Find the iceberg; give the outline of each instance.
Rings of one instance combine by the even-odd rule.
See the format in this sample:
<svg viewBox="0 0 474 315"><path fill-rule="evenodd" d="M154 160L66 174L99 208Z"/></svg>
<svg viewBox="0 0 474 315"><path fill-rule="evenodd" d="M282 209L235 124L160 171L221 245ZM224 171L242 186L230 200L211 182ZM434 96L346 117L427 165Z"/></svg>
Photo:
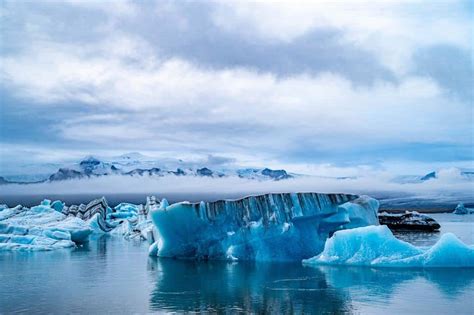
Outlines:
<svg viewBox="0 0 474 315"><path fill-rule="evenodd" d="M188 259L250 260L263 261L293 261L311 257L321 252L324 246L325 240L337 230L378 224L377 213L379 205L378 201L369 197L344 194L295 193L277 193L257 196L251 196L237 200L224 200L197 203L181 202L170 205L164 199L159 206L151 209L149 215L155 227L152 243L149 250L150 255L155 256Z"/></svg>
<svg viewBox="0 0 474 315"><path fill-rule="evenodd" d="M73 247L88 240L90 233L115 233L120 234L126 238L135 238L146 239L150 236L153 225L151 219L147 218L145 209L141 206L123 202L112 209L108 206L106 199L102 197L86 204L66 206L62 201L57 200L53 202L45 199L41 204L30 209L19 205L13 208L9 208L5 205L0 205L0 250L17 250L30 251L49 250ZM152 206L156 206L156 200Z"/></svg>
<svg viewBox="0 0 474 315"><path fill-rule="evenodd" d="M138 213L141 206L128 203L122 203L116 206L114 209L110 208L105 198L104 197L93 200L86 205L85 204L66 206L64 205L60 208L62 213L68 216L76 217L88 222L88 223L95 233L107 233L114 230L125 222L135 222L137 219Z"/></svg>
<svg viewBox="0 0 474 315"><path fill-rule="evenodd" d="M44 200L41 204L30 209L19 206L12 208L4 208L0 209L0 250L49 250L63 248L74 247L76 243L85 242L92 231L87 223L80 219L75 217L68 217L54 209L49 200Z"/></svg>
<svg viewBox="0 0 474 315"><path fill-rule="evenodd" d="M128 239L139 237L146 240L153 225L147 215L146 209L141 205L137 205L129 203L121 203L113 208L109 207L106 199L104 197L94 200L85 205L82 204L78 206L74 205L64 209L63 212L70 216L75 216L87 221L94 233L106 233L119 234Z"/></svg>
<svg viewBox="0 0 474 315"><path fill-rule="evenodd" d="M142 205L137 205L129 203L121 203L114 208L114 212L108 215L109 220L117 218L125 219L126 224L121 224L119 228L115 229L112 233L119 233L126 239L133 239L148 240L153 243L153 225L151 220L148 216L150 207L154 207L158 206L155 197L147 197L147 203L145 207Z"/></svg>
<svg viewBox="0 0 474 315"><path fill-rule="evenodd" d="M465 206L463 203L459 203L456 207L453 213L454 214L461 215L470 214L474 214L474 208L470 208L466 207Z"/></svg>
<svg viewBox="0 0 474 315"><path fill-rule="evenodd" d="M436 244L429 248L424 248L416 247L403 241L396 239L390 230L387 226L382 225L380 226L370 226L341 231L336 232L332 237L327 240L322 253L312 258L303 260L303 265L340 265L382 267L467 267L471 268L474 267L474 247L466 245L457 238L454 234L450 233L443 234Z"/></svg>
<svg viewBox="0 0 474 315"><path fill-rule="evenodd" d="M71 206L68 210L66 210L69 215L74 215L88 221L92 229L97 233L105 233L110 232L119 226L124 220L116 220L111 216L113 211L108 205L106 200L103 196L102 198L93 200L86 205L75 206Z"/></svg>

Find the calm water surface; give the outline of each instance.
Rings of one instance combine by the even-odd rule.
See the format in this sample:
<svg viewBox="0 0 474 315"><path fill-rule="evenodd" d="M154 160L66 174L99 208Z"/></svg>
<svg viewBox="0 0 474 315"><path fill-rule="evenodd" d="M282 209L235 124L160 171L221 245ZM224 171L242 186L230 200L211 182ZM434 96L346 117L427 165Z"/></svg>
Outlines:
<svg viewBox="0 0 474 315"><path fill-rule="evenodd" d="M232 313L247 312L336 314L340 313L367 314L474 314L474 269L460 269L410 270L332 267L304 267L300 264L203 262L180 261L147 257L147 244L126 241L118 237L103 236L93 238L89 243L75 250L31 253L0 252L0 313L85 313L96 314L111 313L116 314L178 312L223 312ZM443 232L453 232L466 242L473 244L474 222L469 216L436 215L443 227ZM424 234L416 236L410 234L397 235L422 246L431 245L441 233Z"/></svg>
<svg viewBox="0 0 474 315"><path fill-rule="evenodd" d="M417 246L430 246L436 243L443 233L453 233L466 244L474 245L474 215L456 215L449 213L440 213L436 214L430 214L428 215L440 223L441 227L440 232L396 232L394 233L398 238L411 243Z"/></svg>

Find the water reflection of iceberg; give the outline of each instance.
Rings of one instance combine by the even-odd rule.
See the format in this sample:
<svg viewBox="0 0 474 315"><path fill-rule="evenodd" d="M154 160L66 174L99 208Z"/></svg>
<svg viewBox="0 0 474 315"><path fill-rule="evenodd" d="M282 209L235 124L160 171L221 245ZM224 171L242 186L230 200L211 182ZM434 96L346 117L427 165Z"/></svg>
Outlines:
<svg viewBox="0 0 474 315"><path fill-rule="evenodd" d="M328 285L336 289L359 288L364 288L368 293L375 294L385 299L389 298L397 286L410 281L414 282L418 280L423 280L435 285L446 298L453 298L458 296L468 288L474 284L474 269L468 268L450 269L446 268L432 269L397 269L339 266L320 266L316 268L324 274Z"/></svg>
<svg viewBox="0 0 474 315"><path fill-rule="evenodd" d="M229 263L217 261L201 262L150 258L149 267L157 278L155 289L151 292L150 301L150 311L164 310L181 312L188 311L212 311L219 312L226 311L263 312L276 313L295 312L299 313L313 311L320 313L336 313L349 311L344 294L330 288L326 283L324 274L317 269L305 268L298 264L283 264Z"/></svg>
<svg viewBox="0 0 474 315"><path fill-rule="evenodd" d="M375 269L363 267L346 267L324 266L309 268L298 264L252 263L229 263L216 261L202 262L150 258L148 266L152 277L156 279L155 287L150 294L150 311L166 310L179 312L192 311L238 312L299 313L349 313L361 311L361 301L369 299L374 303L382 305L392 298L401 286L423 283L433 284L434 290L439 291L442 298L448 300L454 300L460 295L472 289L474 282L474 270L467 269L451 270L443 269L439 270ZM436 311L437 305L426 306Z"/></svg>

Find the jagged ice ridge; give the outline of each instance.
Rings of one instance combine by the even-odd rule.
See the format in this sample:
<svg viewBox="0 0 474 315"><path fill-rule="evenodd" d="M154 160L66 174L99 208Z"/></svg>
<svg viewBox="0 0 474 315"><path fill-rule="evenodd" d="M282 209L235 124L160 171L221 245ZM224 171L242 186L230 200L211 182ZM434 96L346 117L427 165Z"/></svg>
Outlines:
<svg viewBox="0 0 474 315"><path fill-rule="evenodd" d="M150 255L188 259L215 259L271 261L294 261L312 257L323 249L325 240L337 230L374 224L378 224L377 213L379 205L378 201L369 197L344 194L292 193L282 193L247 197L242 199L195 203L183 202L170 205L164 199L159 207L149 212L156 229L155 241L150 247Z"/></svg>

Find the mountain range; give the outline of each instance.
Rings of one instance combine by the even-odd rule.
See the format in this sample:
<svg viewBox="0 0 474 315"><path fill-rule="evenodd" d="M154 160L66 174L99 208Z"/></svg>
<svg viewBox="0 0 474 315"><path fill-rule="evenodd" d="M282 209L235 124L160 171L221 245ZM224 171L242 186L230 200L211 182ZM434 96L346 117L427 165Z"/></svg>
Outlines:
<svg viewBox="0 0 474 315"><path fill-rule="evenodd" d="M298 174L289 173L282 169L276 170L268 168L255 168L225 169L215 170L204 166L198 167L182 162L182 167L177 167L172 169L167 167L158 167L156 161L150 160L138 153L130 153L111 160L101 160L95 157L91 156L85 158L79 162L66 167L60 167L57 171L42 179L38 180L29 180L27 175L20 176L21 180L0 177L0 184L27 184L58 181L115 175L128 176L150 176L154 177L173 176L188 176L218 178L232 176L254 180L283 180L293 178L299 176Z"/></svg>
<svg viewBox="0 0 474 315"><path fill-rule="evenodd" d="M0 185L13 184L28 184L59 181L115 175L136 177L145 176L153 177L176 176L186 176L216 178L233 177L262 181L269 180L276 181L307 176L302 174L290 173L283 169L271 169L267 167L259 168L223 168L222 164L216 163L216 157L209 157L207 161L193 162L185 162L181 160L151 158L136 152L132 152L112 158L102 159L93 156L89 156L75 163L63 166L57 165L58 169L52 173L24 174L13 176L0 176ZM405 175L397 176L390 181L401 184L413 184L426 182L438 178L438 172L434 171L421 175ZM460 171L460 175L469 180L474 180L474 171ZM330 177L339 180L348 180L358 178L351 176Z"/></svg>

